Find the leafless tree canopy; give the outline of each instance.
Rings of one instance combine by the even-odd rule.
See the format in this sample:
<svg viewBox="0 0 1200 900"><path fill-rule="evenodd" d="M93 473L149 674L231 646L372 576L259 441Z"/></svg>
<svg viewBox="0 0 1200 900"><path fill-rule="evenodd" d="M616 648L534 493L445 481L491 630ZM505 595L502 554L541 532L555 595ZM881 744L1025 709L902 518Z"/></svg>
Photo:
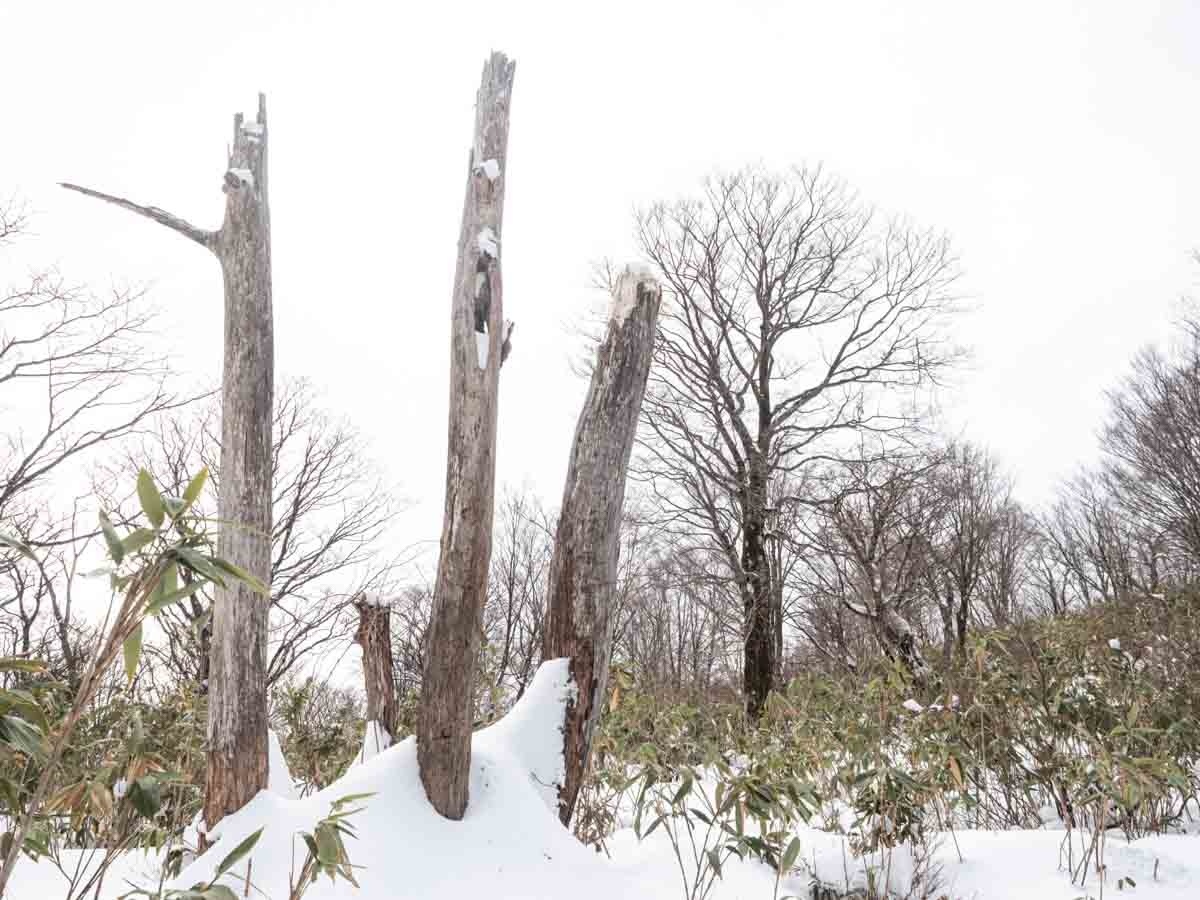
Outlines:
<svg viewBox="0 0 1200 900"><path fill-rule="evenodd" d="M69 679L79 674L80 644L88 635L74 608L71 582L87 539L94 535L95 504L85 497L87 469L114 448L142 433L156 416L183 407L190 399L171 390L165 359L154 351L153 317L138 291L116 291L102 296L73 284L54 270L21 274L0 291L0 415L5 423L0 439L0 521L5 532L39 551L37 563L0 550L0 636L5 654L36 655L60 665L59 673ZM28 226L28 219L19 203L0 206L0 251L10 251Z"/></svg>
<svg viewBox="0 0 1200 900"><path fill-rule="evenodd" d="M814 462L838 458L851 434L899 432L913 424L912 391L931 382L955 355L941 335L955 272L945 239L897 221L881 221L836 181L817 170L799 169L780 175L753 169L709 179L699 196L653 207L638 217L637 234L642 250L660 271L667 292L644 417L645 435L639 473L652 486L670 530L719 555L731 592L743 613L744 687L749 710L756 714L778 677L782 642L782 582L771 564L777 518L791 506L818 498L781 492L784 483L804 484L803 475Z"/></svg>

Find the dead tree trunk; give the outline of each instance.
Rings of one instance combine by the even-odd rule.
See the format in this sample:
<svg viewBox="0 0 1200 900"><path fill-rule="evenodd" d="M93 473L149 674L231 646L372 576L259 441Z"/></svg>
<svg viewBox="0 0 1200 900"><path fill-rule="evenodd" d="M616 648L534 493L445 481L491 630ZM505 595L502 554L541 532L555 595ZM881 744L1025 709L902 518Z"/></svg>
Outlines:
<svg viewBox="0 0 1200 900"><path fill-rule="evenodd" d="M390 606L384 601L365 597L354 604L359 614L359 622L354 641L362 646L366 701L366 717L368 724L368 737L370 737L370 723L374 722L385 731L387 747L395 737L398 712L391 647Z"/></svg>
<svg viewBox="0 0 1200 900"><path fill-rule="evenodd" d="M265 583L269 583L272 485L273 333L265 96L260 94L256 122L244 123L241 114L235 116L232 148L222 187L227 199L223 223L217 231L206 231L164 211L74 185L61 186L102 199L159 222L210 249L221 264L224 286L224 357L222 383L222 434L220 464L218 554ZM209 830L226 815L238 810L268 785L267 648L269 598L232 579L228 587L217 589L213 609L209 692L208 763L203 817Z"/></svg>
<svg viewBox="0 0 1200 900"><path fill-rule="evenodd" d="M461 819L468 801L474 682L491 549L498 377L509 327L503 320L499 258L510 103L515 64L497 52L485 64L477 97L475 127L459 242L452 311L448 454L443 533L427 645L417 729L418 759L422 784L433 807L446 818Z"/></svg>
<svg viewBox="0 0 1200 900"><path fill-rule="evenodd" d="M563 731L565 779L558 793L560 821L569 824L587 765L593 735L605 699L614 621L612 613L619 549L619 533L627 470L649 370L661 293L651 273L627 267L615 286L613 311L604 341L600 346L587 397L578 422L568 470L550 570L543 660L568 657L576 696L567 706Z"/></svg>

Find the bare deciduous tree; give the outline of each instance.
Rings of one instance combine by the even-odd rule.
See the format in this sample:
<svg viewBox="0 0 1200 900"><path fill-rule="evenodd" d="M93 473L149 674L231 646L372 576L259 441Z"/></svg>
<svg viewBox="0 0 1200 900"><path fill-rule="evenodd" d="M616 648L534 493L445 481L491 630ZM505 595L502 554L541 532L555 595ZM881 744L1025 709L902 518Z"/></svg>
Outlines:
<svg viewBox="0 0 1200 900"><path fill-rule="evenodd" d="M931 559L926 571L930 594L936 601L943 623L943 664L948 666L956 650L963 653L976 595L981 591L1008 489L994 461L981 449L972 445L951 443L939 457L930 473L931 486L928 546Z"/></svg>
<svg viewBox="0 0 1200 900"><path fill-rule="evenodd" d="M911 410L894 398L936 376L955 354L941 339L940 324L951 307L950 287L955 271L944 239L894 221L881 224L839 184L818 171L800 169L782 176L751 170L707 180L699 197L656 206L638 218L638 237L642 250L659 268L667 294L644 419L648 430L639 474L652 483L668 526L718 552L743 610L743 684L748 712L757 716L778 676L783 597L772 573L770 546L773 485L798 477L811 462L838 453L839 435L865 431L894 431L912 423ZM785 504L806 500L779 493L775 502Z"/></svg>
<svg viewBox="0 0 1200 900"><path fill-rule="evenodd" d="M1107 460L1103 470L1106 483L1123 509L1161 538L1160 552L1184 553L1193 563L1200 562L1200 319L1184 321L1186 344L1173 355L1150 347L1136 356L1131 374L1109 396L1110 411L1101 443Z"/></svg>
<svg viewBox="0 0 1200 900"><path fill-rule="evenodd" d="M522 696L540 663L545 616L546 580L552 549L554 523L534 495L524 492L507 492L502 498L495 523L489 587L483 625L488 679L481 687L483 708L479 711L485 719L501 713Z"/></svg>
<svg viewBox="0 0 1200 900"><path fill-rule="evenodd" d="M923 460L862 453L858 460L844 463L838 471L836 496L822 511L811 541L826 558L827 565L817 567L816 572L824 573L826 591L839 598L846 608L869 625L886 654L900 662L917 681L924 681L931 672L920 648L921 634L907 615L921 600L923 579L930 563L927 537L935 508L924 489L929 464Z"/></svg>
<svg viewBox="0 0 1200 900"><path fill-rule="evenodd" d="M76 684L88 655L80 646L92 631L78 620L73 602L72 579L80 554L97 529L84 525L84 505L76 497L97 457L137 435L156 416L192 401L169 390L165 361L149 351L153 320L138 292L118 291L102 297L70 284L53 271L23 275L0 293L0 412L6 424L0 444L0 518L4 532L37 550L35 561L0 548L0 633L6 655L36 655L51 662L56 676ZM0 248L18 241L29 223L18 203L0 205Z"/></svg>

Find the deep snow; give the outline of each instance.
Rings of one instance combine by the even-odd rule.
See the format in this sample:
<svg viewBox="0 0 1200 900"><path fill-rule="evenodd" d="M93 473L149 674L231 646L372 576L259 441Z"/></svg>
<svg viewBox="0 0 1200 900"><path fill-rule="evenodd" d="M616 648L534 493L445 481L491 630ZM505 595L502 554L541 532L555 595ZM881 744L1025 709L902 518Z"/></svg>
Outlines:
<svg viewBox="0 0 1200 900"><path fill-rule="evenodd" d="M193 863L173 886L184 888L208 877L229 848L260 827L266 827L252 857L250 897L287 900L290 873L301 866L304 845L295 834L312 829L334 800L350 794L374 792L353 820L360 838L347 844L361 889L323 879L308 890L306 900L400 900L450 900L676 898L686 896L668 838L662 828L642 842L627 828L608 841L611 860L578 843L559 823L555 812L555 783L563 774L558 742L563 705L571 692L565 660L544 664L523 699L504 719L474 736L469 810L461 823L444 820L430 808L419 781L414 740L406 740L357 765L327 790L303 799L266 790L241 812L221 822L218 848ZM1072 885L1058 866L1062 831L964 832L955 835L965 861L959 863L955 841L945 835L932 840L934 868L940 869L941 891L954 900L1064 900L1102 896L1095 874L1083 889ZM1137 886L1121 893L1142 900L1197 900L1200 896L1200 836L1155 837L1129 844L1112 836L1108 842L1105 894L1112 895L1119 879L1132 878ZM810 897L811 871L829 885L862 885L864 864L904 892L910 882L915 860L905 847L888 857L853 858L840 835L801 828L800 871L780 883L777 897ZM774 872L759 863L731 861L713 890L712 900L769 900L776 897ZM54 900L65 896L66 880L52 863L25 861L17 866L10 896L19 900ZM134 886L155 885L154 860L138 853L123 858L109 874L100 898L116 898ZM244 862L226 882L244 896L246 867ZM72 865L88 856L74 850L65 859Z"/></svg>

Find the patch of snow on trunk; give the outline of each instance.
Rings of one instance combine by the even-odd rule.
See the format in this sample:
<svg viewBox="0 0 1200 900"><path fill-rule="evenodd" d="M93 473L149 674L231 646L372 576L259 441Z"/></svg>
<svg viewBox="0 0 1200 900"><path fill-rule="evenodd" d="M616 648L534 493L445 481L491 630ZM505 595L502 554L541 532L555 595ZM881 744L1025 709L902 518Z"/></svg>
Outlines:
<svg viewBox="0 0 1200 900"><path fill-rule="evenodd" d="M489 352L489 337L488 333L476 331L475 334L478 368L482 370L487 368Z"/></svg>
<svg viewBox="0 0 1200 900"><path fill-rule="evenodd" d="M230 168L227 173L232 176L242 184L248 187L253 188L255 184L253 173L249 169L243 168Z"/></svg>
<svg viewBox="0 0 1200 900"><path fill-rule="evenodd" d="M499 178L501 171L499 163L495 158L489 158L481 163L478 168L492 183Z"/></svg>
<svg viewBox="0 0 1200 900"><path fill-rule="evenodd" d="M490 226L485 226L479 232L477 236L477 245L480 253L493 258L498 258L498 248L499 238Z"/></svg>

